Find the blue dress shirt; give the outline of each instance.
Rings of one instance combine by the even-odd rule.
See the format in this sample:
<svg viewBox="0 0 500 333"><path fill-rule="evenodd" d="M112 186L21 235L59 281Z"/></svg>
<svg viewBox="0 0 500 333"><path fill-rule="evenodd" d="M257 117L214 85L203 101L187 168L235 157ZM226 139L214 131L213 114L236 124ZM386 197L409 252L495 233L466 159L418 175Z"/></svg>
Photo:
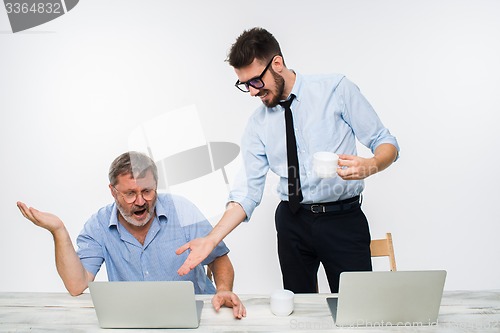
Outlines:
<svg viewBox="0 0 500 333"><path fill-rule="evenodd" d="M96 276L103 262L105 263L109 281L163 281L188 280L194 282L195 294L215 294L214 284L207 278L203 265L210 263L216 258L230 252L222 241L203 262L185 276L179 276L176 271L184 262L188 254L188 250L180 255L175 254L176 249L192 239L204 236L210 232L212 227L195 205L186 199L181 197L168 194L158 194L155 211L156 215L149 230L143 245L128 232L118 220L117 208L115 203L102 208L87 221L77 240L78 249L77 253L85 269Z"/></svg>
<svg viewBox="0 0 500 333"><path fill-rule="evenodd" d="M364 182L360 180L352 180L346 181L338 177L323 179L316 176L312 168L313 154L320 151L327 151L339 154L357 155L356 138L373 152L380 144L389 143L395 146L399 153L399 147L396 139L382 123L373 108L360 92L359 88L343 75L337 74L304 76L297 73L295 83L291 92L296 97L291 106L297 144L302 193L304 198L303 203L316 203L336 201L350 198L360 194L364 188ZM249 219L262 198L266 175L269 169L280 177L277 191L281 200L288 200L288 182L284 109L280 106L269 108L262 104L250 117L242 139L241 149L244 167L239 173L228 200L240 203Z"/></svg>

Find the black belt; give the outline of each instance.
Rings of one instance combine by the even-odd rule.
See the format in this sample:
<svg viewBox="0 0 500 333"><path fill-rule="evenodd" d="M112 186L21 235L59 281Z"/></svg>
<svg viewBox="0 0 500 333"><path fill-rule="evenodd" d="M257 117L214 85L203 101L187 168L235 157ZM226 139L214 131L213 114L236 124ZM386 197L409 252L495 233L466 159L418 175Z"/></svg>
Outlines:
<svg viewBox="0 0 500 333"><path fill-rule="evenodd" d="M302 208L312 212L313 213L317 213L336 212L343 211L359 207L361 204L360 200L360 196L355 196L355 197L343 200L332 202L313 204L301 204Z"/></svg>

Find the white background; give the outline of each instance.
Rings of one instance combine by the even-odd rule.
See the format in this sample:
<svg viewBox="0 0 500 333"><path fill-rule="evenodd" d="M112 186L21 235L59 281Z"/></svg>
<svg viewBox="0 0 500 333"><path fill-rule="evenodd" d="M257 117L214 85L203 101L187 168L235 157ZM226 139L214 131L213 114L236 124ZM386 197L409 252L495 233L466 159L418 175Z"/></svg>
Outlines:
<svg viewBox="0 0 500 333"><path fill-rule="evenodd" d="M367 180L363 206L374 238L382 237L387 230L393 233L398 270L445 269L449 272L445 289L500 289L498 193L500 86L500 2L483 0L413 1L388 0L280 1L175 1L84 0L64 16L28 31L12 35L5 10L0 7L0 174L2 178L0 250L0 291L65 291L55 269L51 235L23 218L15 206L18 199L44 211L54 212L64 220L74 240L90 215L112 200L107 187L107 170L113 158L128 149L129 134L141 123L188 105L196 105L207 141L239 142L247 118L260 102L234 89L235 74L225 60L229 47L243 30L259 25L271 31L280 42L288 66L303 74L340 72L356 83L400 143L402 157L389 169ZM282 284L277 260L273 213L278 200L272 189L274 177L269 176L269 189L250 222L242 225L226 238L236 273L235 291L242 293L268 293ZM324 274L320 271L320 291L327 291ZM375 263L377 268L386 269L384 262ZM107 279L103 271L97 278Z"/></svg>

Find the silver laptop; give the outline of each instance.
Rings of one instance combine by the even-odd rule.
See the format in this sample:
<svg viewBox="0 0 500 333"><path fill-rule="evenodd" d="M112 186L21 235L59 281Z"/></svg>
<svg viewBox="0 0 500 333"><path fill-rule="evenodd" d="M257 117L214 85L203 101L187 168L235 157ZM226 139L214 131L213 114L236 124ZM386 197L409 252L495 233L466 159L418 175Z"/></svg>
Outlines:
<svg viewBox="0 0 500 333"><path fill-rule="evenodd" d="M195 300L194 287L192 281L131 281L129 282L89 282L89 289L100 327L105 328L198 328L200 321L203 302Z"/></svg>
<svg viewBox="0 0 500 333"><path fill-rule="evenodd" d="M373 326L379 327L396 325L401 326L413 326L436 325L447 271L441 270L425 271L362 272L341 272L338 297L328 297L327 302L333 317L336 326L348 326L352 327Z"/></svg>

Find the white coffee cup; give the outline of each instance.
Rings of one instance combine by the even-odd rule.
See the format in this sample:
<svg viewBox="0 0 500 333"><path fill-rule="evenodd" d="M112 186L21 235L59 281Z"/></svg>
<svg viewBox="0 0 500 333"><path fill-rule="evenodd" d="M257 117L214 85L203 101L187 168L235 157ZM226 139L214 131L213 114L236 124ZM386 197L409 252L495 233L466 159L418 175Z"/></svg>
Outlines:
<svg viewBox="0 0 500 333"><path fill-rule="evenodd" d="M335 177L337 173L338 163L339 158L337 154L329 152L323 151L325 152L316 152L313 156L313 169L316 175L321 178L330 178Z"/></svg>
<svg viewBox="0 0 500 333"><path fill-rule="evenodd" d="M294 308L294 294L292 291L284 289L279 289L274 291L271 295L270 300L270 305L272 313L278 316L288 316L293 312Z"/></svg>

